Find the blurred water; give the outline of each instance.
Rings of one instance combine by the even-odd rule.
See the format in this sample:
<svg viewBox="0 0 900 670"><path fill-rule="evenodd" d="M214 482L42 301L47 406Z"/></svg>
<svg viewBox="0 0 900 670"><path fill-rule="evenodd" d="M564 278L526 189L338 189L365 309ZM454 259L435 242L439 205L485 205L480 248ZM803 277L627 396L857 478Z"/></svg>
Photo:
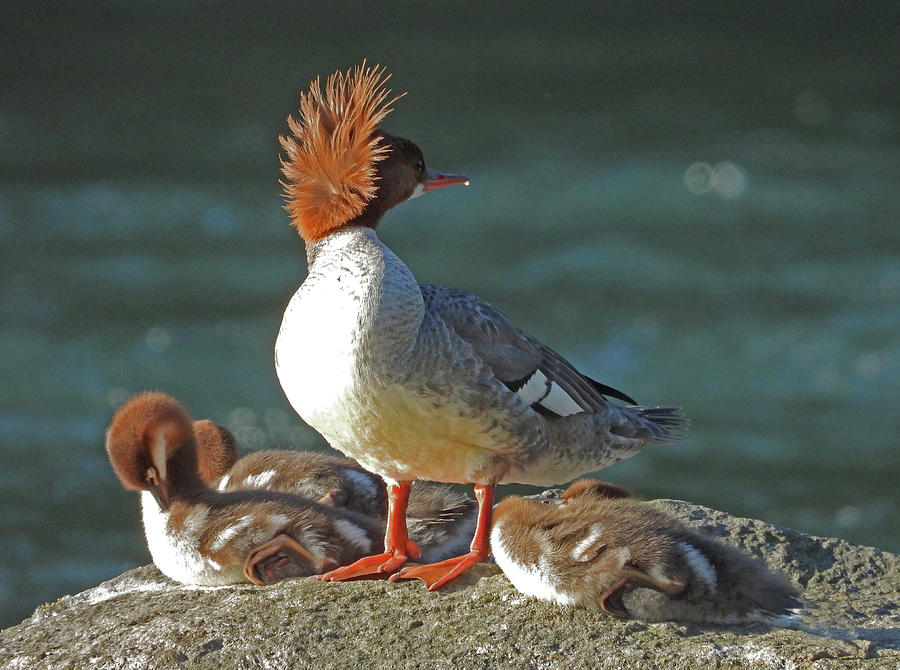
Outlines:
<svg viewBox="0 0 900 670"><path fill-rule="evenodd" d="M649 403L681 404L694 422L687 442L649 450L603 474L647 497L683 498L813 532L900 550L897 435L900 428L900 283L898 105L885 86L897 61L888 5L849 15L823 4L818 15L761 18L752 2L727 16L697 10L663 18L637 7L560 13L537 4L503 16L460 2L453 13L399 3L385 23L363 12L314 15L289 3L227 15L205 2L171 10L155 3L124 8L99 4L70 15L61 8L11 4L12 39L0 46L7 68L0 112L0 532L0 625L15 623L36 606L147 561L134 496L120 489L103 454L103 432L115 407L136 391L158 387L180 398L196 415L226 422L245 446L323 446L320 438L300 423L282 396L273 372L272 346L283 306L304 275L304 251L280 207L275 140L307 80L367 57L391 66L396 88L409 91L388 124L422 145L431 166L471 174L470 189L449 189L398 207L382 225L382 236L422 280L462 287L480 294L591 374Z"/></svg>

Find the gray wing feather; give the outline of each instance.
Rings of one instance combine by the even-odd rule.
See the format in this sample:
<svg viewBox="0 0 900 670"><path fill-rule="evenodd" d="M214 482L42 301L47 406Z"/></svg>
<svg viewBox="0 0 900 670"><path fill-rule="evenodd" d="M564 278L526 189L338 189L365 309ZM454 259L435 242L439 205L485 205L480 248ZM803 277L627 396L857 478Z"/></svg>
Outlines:
<svg viewBox="0 0 900 670"><path fill-rule="evenodd" d="M470 344L481 360L490 365L497 377L504 381L520 379L532 374L541 360L541 351L531 339L525 336L496 308L465 291L425 284L420 284L426 308L440 315L448 326L461 338Z"/></svg>
<svg viewBox="0 0 900 670"><path fill-rule="evenodd" d="M493 370L495 376L514 391L523 385L539 370L549 383L556 384L584 412L600 412L608 406L608 402L594 382L580 374L570 363L557 353L521 331L501 312L488 303L465 291L426 284L420 284L427 309L439 314L449 328L470 345L477 356Z"/></svg>

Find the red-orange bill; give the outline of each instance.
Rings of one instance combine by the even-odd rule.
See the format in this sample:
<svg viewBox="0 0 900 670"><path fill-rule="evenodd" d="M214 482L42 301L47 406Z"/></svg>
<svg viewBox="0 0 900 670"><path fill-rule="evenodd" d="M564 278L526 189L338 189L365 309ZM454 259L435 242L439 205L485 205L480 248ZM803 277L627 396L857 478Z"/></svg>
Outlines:
<svg viewBox="0 0 900 670"><path fill-rule="evenodd" d="M424 191L427 191L447 186L458 184L469 185L469 178L464 175L437 172L432 170L428 170L427 175L427 179L424 184Z"/></svg>

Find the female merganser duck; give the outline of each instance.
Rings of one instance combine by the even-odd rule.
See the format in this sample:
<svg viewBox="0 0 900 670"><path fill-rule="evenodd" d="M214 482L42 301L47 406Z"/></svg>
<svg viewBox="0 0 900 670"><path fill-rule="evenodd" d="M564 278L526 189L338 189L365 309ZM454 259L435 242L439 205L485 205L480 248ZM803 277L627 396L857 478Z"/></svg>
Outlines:
<svg viewBox="0 0 900 670"><path fill-rule="evenodd" d="M404 569L390 578L422 578L431 590L439 587L473 564L487 559L494 485L503 482L555 485L628 458L648 442L672 442L686 423L679 409L669 407L620 407L606 400L608 395L635 404L628 396L581 374L561 356L524 333L491 305L464 291L418 283L408 267L379 240L374 228L391 207L435 188L468 182L466 177L428 171L420 149L408 140L390 135L379 127L392 105L383 68L361 65L351 71L330 76L323 91L317 79L301 97L299 119L287 119L292 135L282 138L287 209L307 246L308 275L287 306L275 347L276 373L293 408L334 447L388 481L389 515L384 552L322 576L328 581L396 571L419 551L408 537L405 518L411 480L473 483L481 511L469 553L434 565Z"/></svg>
<svg viewBox="0 0 900 670"><path fill-rule="evenodd" d="M614 485L588 479L569 486L560 501L539 501L509 496L496 505L491 539L495 561L519 591L537 598L561 604L598 608L614 616L643 618L652 621L672 620L719 623L772 619L800 606L799 592L783 574L772 572L763 562L698 531L692 529Z"/></svg>
<svg viewBox="0 0 900 670"><path fill-rule="evenodd" d="M261 489L298 495L322 505L340 507L375 519L383 529L387 513L387 502L383 480L351 459L318 452L286 450L268 450L252 452L238 459L235 439L226 428L208 420L194 423L200 475L211 487L220 491L235 491L245 489ZM407 513L409 535L421 552L420 560L430 562L443 560L465 551L476 526L477 506L474 500L448 486L416 481L411 488ZM198 434L198 424L202 429L202 434Z"/></svg>
<svg viewBox="0 0 900 670"><path fill-rule="evenodd" d="M242 582L269 583L287 578L319 574L364 556L376 548L384 532L384 522L340 508L323 506L289 493L255 490L221 492L212 489L200 478L194 429L203 433L198 444L215 441L214 430L209 424L192 424L187 412L173 398L161 393L147 393L130 400L116 413L107 432L106 447L113 469L126 489L140 491L146 538L155 564L168 577L186 584L218 585Z"/></svg>

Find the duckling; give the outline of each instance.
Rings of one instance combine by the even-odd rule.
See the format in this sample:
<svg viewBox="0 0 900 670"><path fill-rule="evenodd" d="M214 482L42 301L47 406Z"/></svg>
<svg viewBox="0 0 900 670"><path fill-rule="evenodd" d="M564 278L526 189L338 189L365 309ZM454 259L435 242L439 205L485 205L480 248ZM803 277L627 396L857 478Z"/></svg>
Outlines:
<svg viewBox="0 0 900 670"><path fill-rule="evenodd" d="M185 409L170 396L152 391L135 397L117 411L107 432L106 449L113 468L124 488L141 492L144 528L149 549L157 567L170 578L186 584L218 585L242 582L269 583L287 578L319 574L354 561L379 546L385 530L383 522L343 509L321 505L288 493L262 490L218 491L209 487L200 476L225 461L198 467L197 446L221 442L224 434L208 423L193 424Z"/></svg>
<svg viewBox="0 0 900 670"><path fill-rule="evenodd" d="M221 491L234 491L244 489L260 489L295 494L327 506L341 507L384 523L387 515L387 502L383 480L351 459L319 452L287 450L268 450L252 452L237 460L236 440L226 428L208 420L193 423L198 449L198 467L202 477L214 488ZM468 541L475 528L478 509L475 501L450 487L427 482L414 482L411 488L407 514L410 537L418 546L423 561L434 562L458 555L468 548ZM198 434L198 425L202 423L202 435Z"/></svg>
<svg viewBox="0 0 900 670"><path fill-rule="evenodd" d="M342 507L362 514L381 516L386 515L387 499L384 484L380 477L364 469L351 459L319 452L292 450L264 450L251 452L235 461L227 468L214 468L208 457L216 458L226 443L220 443L215 447L210 443L200 450L200 462L214 477L208 480L212 487L222 491L246 489L260 489L289 492L328 506Z"/></svg>
<svg viewBox="0 0 900 670"><path fill-rule="evenodd" d="M597 480L583 480L570 486L559 501L547 500L540 502L510 495L496 506L491 539L495 561L520 592L559 604L598 608L611 615L657 621L670 620L723 623L753 620L771 620L801 606L798 589L782 574L771 571L764 562L685 525L643 501L637 500L621 487Z"/></svg>
<svg viewBox="0 0 900 670"><path fill-rule="evenodd" d="M425 564L430 564L446 560L468 551L471 539L477 525L479 509L477 502L467 495L448 486L422 481L416 481L411 484L407 512L407 526L410 540L418 547L420 554L418 561Z"/></svg>

